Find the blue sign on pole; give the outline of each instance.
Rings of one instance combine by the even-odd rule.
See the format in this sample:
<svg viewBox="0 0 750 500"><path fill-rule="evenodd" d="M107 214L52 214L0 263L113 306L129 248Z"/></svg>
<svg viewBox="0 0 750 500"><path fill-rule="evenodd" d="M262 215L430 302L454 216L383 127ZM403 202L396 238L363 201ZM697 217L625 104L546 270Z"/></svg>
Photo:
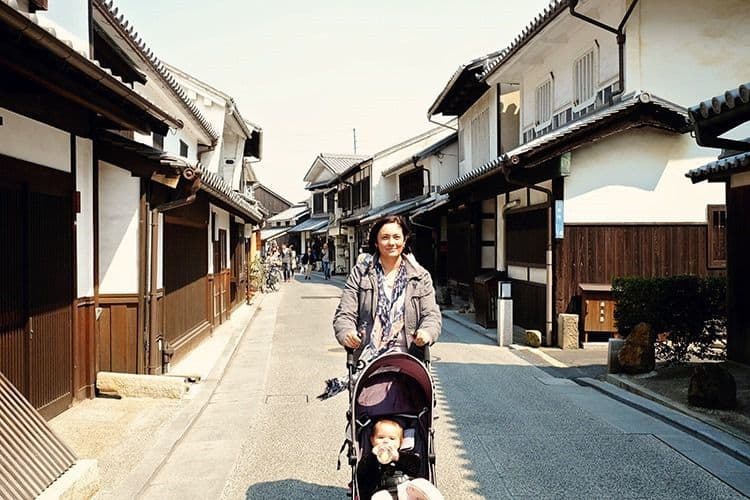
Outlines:
<svg viewBox="0 0 750 500"><path fill-rule="evenodd" d="M555 200L555 239L563 239L564 235L564 200Z"/></svg>

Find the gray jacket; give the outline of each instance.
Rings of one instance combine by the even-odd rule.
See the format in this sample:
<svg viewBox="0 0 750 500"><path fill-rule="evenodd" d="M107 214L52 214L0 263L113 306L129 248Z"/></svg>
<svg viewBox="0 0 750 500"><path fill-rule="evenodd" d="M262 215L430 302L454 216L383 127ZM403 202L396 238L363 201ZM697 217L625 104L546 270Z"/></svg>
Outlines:
<svg viewBox="0 0 750 500"><path fill-rule="evenodd" d="M368 344L375 318L377 307L377 281L374 265L374 259L366 259L365 261L354 266L349 275L333 320L333 327L337 341L342 344L347 332L359 330L359 325L367 324L364 337L360 346L354 353L357 360L363 347ZM403 261L406 265L407 281L405 293L404 332L407 348L411 346L415 334L418 329L424 330L430 334L433 344L437 339L441 331L442 317L435 298L435 292L430 274L410 255L403 255Z"/></svg>

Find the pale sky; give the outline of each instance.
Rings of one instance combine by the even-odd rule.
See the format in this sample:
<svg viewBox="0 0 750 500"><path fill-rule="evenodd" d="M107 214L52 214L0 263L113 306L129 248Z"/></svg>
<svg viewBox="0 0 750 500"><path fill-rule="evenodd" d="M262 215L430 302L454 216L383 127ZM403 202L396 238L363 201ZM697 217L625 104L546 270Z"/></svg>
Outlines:
<svg viewBox="0 0 750 500"><path fill-rule="evenodd" d="M263 160L255 166L260 181L295 203L308 197L302 179L318 153L353 153L353 127L357 130L357 153L372 154L434 127L426 118L427 110L460 64L504 47L548 4L549 0L380 1L374 2L327 0L216 0L209 2L193 0L147 2L143 0L113 0L158 57L234 97L243 116L264 129Z"/></svg>

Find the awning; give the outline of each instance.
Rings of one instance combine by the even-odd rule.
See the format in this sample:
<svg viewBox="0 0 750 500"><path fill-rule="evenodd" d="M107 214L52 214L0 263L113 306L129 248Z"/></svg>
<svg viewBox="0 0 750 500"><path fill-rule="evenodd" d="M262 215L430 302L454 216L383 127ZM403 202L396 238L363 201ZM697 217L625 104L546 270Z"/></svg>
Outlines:
<svg viewBox="0 0 750 500"><path fill-rule="evenodd" d="M323 234L327 234L330 226L330 222L326 222L324 225L319 228L315 230L311 231L311 234L315 234L318 235Z"/></svg>
<svg viewBox="0 0 750 500"><path fill-rule="evenodd" d="M288 227L278 227L274 228L269 228L260 230L260 235L261 241L266 242L271 241L289 232L290 228Z"/></svg>
<svg viewBox="0 0 750 500"><path fill-rule="evenodd" d="M411 217L416 217L424 214L434 210L445 205L450 201L450 197L446 195L439 195L430 203L422 206L417 209L411 213Z"/></svg>
<svg viewBox="0 0 750 500"><path fill-rule="evenodd" d="M314 232L328 226L329 219L327 218L311 218L304 221L298 224L288 231L294 233L309 232Z"/></svg>
<svg viewBox="0 0 750 500"><path fill-rule="evenodd" d="M375 208L371 209L365 217L361 219L361 223L369 223L387 215L399 215L408 212L429 202L432 198L428 195L423 195L421 196L401 201L393 201Z"/></svg>

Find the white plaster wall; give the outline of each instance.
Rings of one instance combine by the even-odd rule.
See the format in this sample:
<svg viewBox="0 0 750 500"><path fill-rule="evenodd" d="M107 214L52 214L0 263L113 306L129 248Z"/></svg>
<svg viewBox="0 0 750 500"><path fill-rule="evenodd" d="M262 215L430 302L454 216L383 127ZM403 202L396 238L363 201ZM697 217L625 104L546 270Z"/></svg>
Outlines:
<svg viewBox="0 0 750 500"><path fill-rule="evenodd" d="M138 293L138 215L140 192L140 179L131 176L130 172L105 162L99 162L99 227L100 279L99 292L103 294L112 293Z"/></svg>
<svg viewBox="0 0 750 500"><path fill-rule="evenodd" d="M94 191L93 180L93 145L92 140L76 137L76 189L80 194L80 212L76 216L77 293L77 297L94 297L94 270L93 266L94 254L94 244L93 229L94 225L93 198Z"/></svg>
<svg viewBox="0 0 750 500"><path fill-rule="evenodd" d="M497 97L497 90L495 86L492 86L462 115L459 118L458 128L463 131L464 143L460 145L464 155L463 161L458 162L458 166L459 176L473 169L481 166L476 159L472 158L471 143L471 121L486 109L488 110L489 128L489 156L490 160L498 157L497 146L497 107L496 103Z"/></svg>
<svg viewBox="0 0 750 500"><path fill-rule="evenodd" d="M185 131L178 131L170 130L164 140L164 145L165 151L175 154L180 154L180 139L188 145L188 154L187 159L194 163L198 161L197 148L198 143L196 137L188 135Z"/></svg>
<svg viewBox="0 0 750 500"><path fill-rule="evenodd" d="M498 83L509 84L520 84L521 114L521 132L529 127L534 126L535 114L535 91L538 86L553 76L553 104L552 115L573 104L573 62L591 49L595 49L595 57L598 77L596 84L598 89L616 80L618 73L618 57L616 40L614 35L581 20L564 13L549 25L523 48L512 59L489 77L487 83L493 86ZM598 0L594 2L583 3L577 10L605 23L616 27L625 11L623 0Z"/></svg>
<svg viewBox="0 0 750 500"><path fill-rule="evenodd" d="M706 204L723 204L725 200L723 183L693 183L684 175L687 171L715 159L717 151L698 147L689 135L676 135L650 129L631 130L572 152L571 175L565 179L564 193L565 201L564 217L566 223L670 222L706 222Z"/></svg>
<svg viewBox="0 0 750 500"><path fill-rule="evenodd" d="M216 213L216 224L217 228L226 230L227 234L226 260L227 264L227 268L231 268L231 262L229 244L230 213L210 203L210 210L212 213ZM212 273L219 271L214 269L213 262L213 236L211 232L213 229L209 223L208 232L208 272Z"/></svg>
<svg viewBox="0 0 750 500"><path fill-rule="evenodd" d="M3 119L3 124L0 128L0 153L8 156L66 172L70 172L70 135L66 132L15 113L0 107L0 115Z"/></svg>
<svg viewBox="0 0 750 500"><path fill-rule="evenodd" d="M373 158L371 169L371 207L377 207L395 199L396 192L391 181L391 176L384 178L382 172L397 165L406 159L448 136L453 130L442 127L434 129L431 133L405 142L376 154Z"/></svg>
<svg viewBox="0 0 750 500"><path fill-rule="evenodd" d="M683 106L691 106L750 80L750 66L739 61L746 61L747 49L750 45L750 7L747 0L641 0L635 10L626 32L626 90L642 89Z"/></svg>
<svg viewBox="0 0 750 500"><path fill-rule="evenodd" d="M456 142L442 149L439 155L433 155L421 162L430 170L430 182L432 186L441 186L458 177L458 146Z"/></svg>

